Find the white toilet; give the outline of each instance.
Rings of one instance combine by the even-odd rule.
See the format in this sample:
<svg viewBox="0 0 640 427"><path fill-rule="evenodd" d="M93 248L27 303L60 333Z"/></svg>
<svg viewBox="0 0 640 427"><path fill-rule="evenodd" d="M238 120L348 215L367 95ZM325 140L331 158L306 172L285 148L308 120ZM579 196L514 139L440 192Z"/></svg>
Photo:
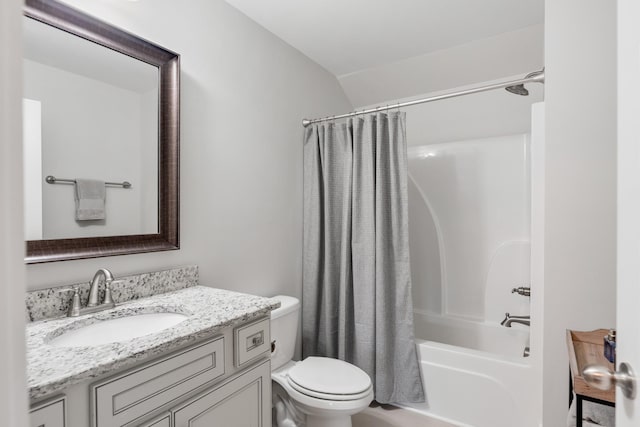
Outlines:
<svg viewBox="0 0 640 427"><path fill-rule="evenodd" d="M373 389L370 377L361 369L349 363L336 359L321 357L310 357L299 362L292 361L297 334L300 309L299 299L288 296L275 296L281 303L281 307L271 312L271 338L273 342L271 360L273 395L273 403L276 415L277 427L351 427L351 416L365 409L373 399Z"/></svg>

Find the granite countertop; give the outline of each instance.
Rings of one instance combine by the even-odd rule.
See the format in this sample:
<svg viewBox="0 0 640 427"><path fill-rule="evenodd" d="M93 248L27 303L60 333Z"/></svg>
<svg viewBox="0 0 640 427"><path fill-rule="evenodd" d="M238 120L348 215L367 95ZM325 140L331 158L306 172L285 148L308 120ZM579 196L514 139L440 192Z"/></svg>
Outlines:
<svg viewBox="0 0 640 427"><path fill-rule="evenodd" d="M27 362L27 379L30 398L35 399L60 391L70 386L166 353L190 343L212 336L221 330L267 314L280 305L277 300L202 286L196 286L153 296L120 304L113 309L74 318L65 317L34 322L26 326ZM184 314L189 317L177 325L156 333L125 341L85 347L58 347L47 344L52 339L66 331L99 321L134 314L153 313L156 312L171 312Z"/></svg>

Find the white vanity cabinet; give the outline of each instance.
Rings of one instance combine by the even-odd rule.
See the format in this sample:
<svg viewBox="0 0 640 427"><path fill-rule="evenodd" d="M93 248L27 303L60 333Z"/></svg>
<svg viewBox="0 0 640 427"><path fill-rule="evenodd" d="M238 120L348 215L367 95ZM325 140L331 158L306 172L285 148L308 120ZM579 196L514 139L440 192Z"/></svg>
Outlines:
<svg viewBox="0 0 640 427"><path fill-rule="evenodd" d="M209 339L195 343L125 370L105 376L91 383L84 383L70 387L64 391L67 397L56 409L62 408L62 424L45 415L47 424L33 424L28 427L209 427L213 426L238 427L271 427L271 382L269 318L263 317L257 320L225 329ZM43 404L33 407L32 415L48 407ZM69 417L64 418L65 401Z"/></svg>

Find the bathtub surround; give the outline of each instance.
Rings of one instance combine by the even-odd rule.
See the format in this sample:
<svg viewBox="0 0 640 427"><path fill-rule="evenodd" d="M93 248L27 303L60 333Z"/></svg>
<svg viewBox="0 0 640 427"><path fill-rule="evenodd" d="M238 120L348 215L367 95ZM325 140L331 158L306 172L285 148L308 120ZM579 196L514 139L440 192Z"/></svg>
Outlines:
<svg viewBox="0 0 640 427"><path fill-rule="evenodd" d="M480 322L474 329L483 329L485 321L497 326L507 312L516 315L530 315L530 299L512 293L511 289L521 284L530 284L530 253L531 181L530 136L522 134L413 146L408 149L409 167L409 227L414 308L424 317L442 316L445 324L462 320ZM416 329L417 338L432 340L438 335L448 335L436 326ZM469 340L466 346L473 348L476 339L465 334L462 338L454 334L447 337L442 342L451 344L461 338ZM515 97L501 90L502 98L509 100ZM495 334L506 333L500 327Z"/></svg>
<svg viewBox="0 0 640 427"><path fill-rule="evenodd" d="M304 228L303 285L303 356L324 356L343 359L363 369L373 380L376 400L382 403L425 401L414 340L408 234L406 127L404 113L392 112L353 118L339 124L328 122L306 127L304 142Z"/></svg>
<svg viewBox="0 0 640 427"><path fill-rule="evenodd" d="M199 273L198 266L187 266L179 268L120 277L116 277L111 285L112 297L117 304L150 296L182 289L198 285L199 279ZM26 307L26 321L38 321L46 318L57 317L66 315L73 293L73 286L77 284L80 288L80 295L81 301L86 301L89 293L90 281L80 283L76 283L40 290L28 292L25 297ZM101 287L100 292L105 292ZM104 296L100 295L99 300Z"/></svg>
<svg viewBox="0 0 640 427"><path fill-rule="evenodd" d="M427 403L409 405L425 414L459 424L480 427L539 427L540 410L535 399L540 377L535 370L535 362L540 356L540 347L530 341L530 331L540 331L541 323L534 321L530 327L514 324L510 329L500 325L506 311L518 316L531 313L530 298L511 293L516 284L531 284L534 295L542 294L540 283L532 280L531 248L538 244L537 236L530 233L530 217L536 219L532 209L531 170L540 168L531 158L544 142L525 134L520 134L409 147L409 224L415 331L424 381L427 386ZM498 94L507 102L516 97L501 90ZM524 357L524 350L531 347L531 357Z"/></svg>

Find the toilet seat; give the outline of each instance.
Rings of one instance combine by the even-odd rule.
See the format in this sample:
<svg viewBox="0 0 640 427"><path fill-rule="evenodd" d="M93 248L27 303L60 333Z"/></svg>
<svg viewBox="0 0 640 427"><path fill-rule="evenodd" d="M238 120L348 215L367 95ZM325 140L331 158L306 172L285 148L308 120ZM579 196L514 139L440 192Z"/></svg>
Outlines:
<svg viewBox="0 0 640 427"><path fill-rule="evenodd" d="M324 400L337 401L348 401L361 399L365 397L371 393L371 387L368 389L358 394L341 394L343 395L336 394L332 394L324 393L312 390L305 389L297 384L289 378L288 383L292 388L304 395L315 398Z"/></svg>
<svg viewBox="0 0 640 427"><path fill-rule="evenodd" d="M289 371L302 362L297 362L291 361L286 364L273 370L272 373L272 380L284 390L296 407L307 417L311 417L316 419L344 419L363 410L370 404L374 397L373 386L370 386L366 392L360 397L356 395L346 395L351 400L340 400L336 399L336 395L327 394L321 398L311 396L309 389L302 392L292 386L294 382L289 379ZM274 390L279 387L275 386Z"/></svg>
<svg viewBox="0 0 640 427"><path fill-rule="evenodd" d="M369 376L359 368L349 363L335 359L323 357L310 357L290 368L287 377L288 384L298 392L311 397L327 400L338 401L346 401L362 399L371 393L372 385Z"/></svg>

